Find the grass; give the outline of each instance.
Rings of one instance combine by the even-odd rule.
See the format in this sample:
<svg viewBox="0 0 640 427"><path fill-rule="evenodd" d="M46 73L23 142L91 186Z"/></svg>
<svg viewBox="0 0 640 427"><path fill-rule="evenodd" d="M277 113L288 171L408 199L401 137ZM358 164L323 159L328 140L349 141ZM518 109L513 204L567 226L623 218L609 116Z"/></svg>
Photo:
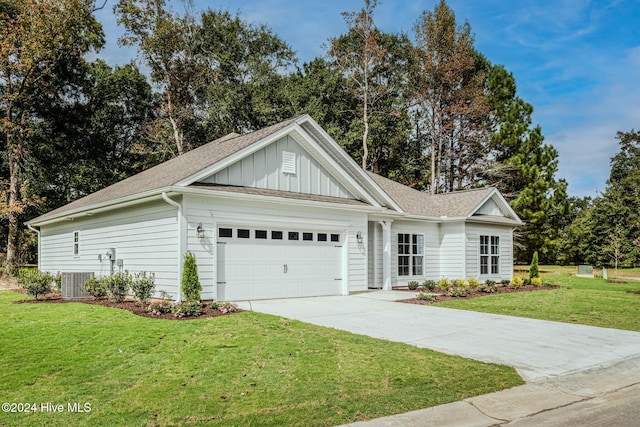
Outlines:
<svg viewBox="0 0 640 427"><path fill-rule="evenodd" d="M626 284L618 284L608 283L601 278L578 278L571 274L576 272L576 268L551 267L545 266L540 268L542 277L550 280L561 287L557 289L541 291L504 294L466 300L449 301L438 303L439 306L538 319L564 322L635 331L640 331L640 295L627 293L628 290L640 290L640 282L630 281ZM638 271L623 272L621 277L640 277Z"/></svg>
<svg viewBox="0 0 640 427"><path fill-rule="evenodd" d="M25 295L4 291L0 295L0 392L3 402L63 405L64 412L0 413L0 425L95 426L141 425L145 426L218 425L335 425L433 406L522 384L522 380L512 368L467 359L252 312L214 318L180 321L143 318L121 310L79 303L57 304L11 304ZM68 404L90 405L90 412L69 413Z"/></svg>

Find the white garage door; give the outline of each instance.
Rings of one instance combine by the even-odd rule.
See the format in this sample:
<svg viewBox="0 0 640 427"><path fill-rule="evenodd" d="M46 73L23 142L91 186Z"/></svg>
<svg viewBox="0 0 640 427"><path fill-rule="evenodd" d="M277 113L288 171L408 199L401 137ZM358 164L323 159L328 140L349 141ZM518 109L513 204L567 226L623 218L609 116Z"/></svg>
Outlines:
<svg viewBox="0 0 640 427"><path fill-rule="evenodd" d="M300 229L278 228L250 228L238 226L222 226L218 228L217 269L218 299L222 301L300 297L309 296L333 295L342 294L341 266L342 234L334 231L312 231Z"/></svg>

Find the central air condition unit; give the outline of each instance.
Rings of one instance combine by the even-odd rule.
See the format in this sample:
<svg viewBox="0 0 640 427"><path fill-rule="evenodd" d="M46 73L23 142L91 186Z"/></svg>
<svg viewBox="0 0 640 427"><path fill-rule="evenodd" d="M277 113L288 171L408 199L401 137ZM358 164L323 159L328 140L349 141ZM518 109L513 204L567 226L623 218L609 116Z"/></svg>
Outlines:
<svg viewBox="0 0 640 427"><path fill-rule="evenodd" d="M94 273L80 272L63 272L61 275L61 291L63 299L83 299L92 297L84 289L84 284L87 279L94 276Z"/></svg>

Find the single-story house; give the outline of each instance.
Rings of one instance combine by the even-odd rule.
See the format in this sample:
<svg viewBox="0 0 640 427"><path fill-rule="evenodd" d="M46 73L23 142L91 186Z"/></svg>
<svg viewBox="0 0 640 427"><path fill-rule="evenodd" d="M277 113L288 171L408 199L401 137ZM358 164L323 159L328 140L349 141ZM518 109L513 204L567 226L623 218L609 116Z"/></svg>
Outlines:
<svg viewBox="0 0 640 427"><path fill-rule="evenodd" d="M189 251L196 255L203 298L224 301L345 294L375 288L389 289L414 281L470 278L502 280L513 276L513 229L523 223L495 187L435 195L426 194L364 170L309 116L303 115L245 135L230 134L41 216L27 223L39 233L39 269L50 272L81 272L105 275L117 270L154 272L157 288L179 300L183 257Z"/></svg>

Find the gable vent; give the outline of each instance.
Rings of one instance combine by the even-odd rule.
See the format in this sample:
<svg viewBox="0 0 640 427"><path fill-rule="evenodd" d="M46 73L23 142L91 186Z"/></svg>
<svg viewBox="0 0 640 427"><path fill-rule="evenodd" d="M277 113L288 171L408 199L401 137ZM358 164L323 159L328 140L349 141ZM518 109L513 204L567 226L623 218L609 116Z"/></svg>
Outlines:
<svg viewBox="0 0 640 427"><path fill-rule="evenodd" d="M282 172L290 174L296 174L296 153L284 151L282 153Z"/></svg>

